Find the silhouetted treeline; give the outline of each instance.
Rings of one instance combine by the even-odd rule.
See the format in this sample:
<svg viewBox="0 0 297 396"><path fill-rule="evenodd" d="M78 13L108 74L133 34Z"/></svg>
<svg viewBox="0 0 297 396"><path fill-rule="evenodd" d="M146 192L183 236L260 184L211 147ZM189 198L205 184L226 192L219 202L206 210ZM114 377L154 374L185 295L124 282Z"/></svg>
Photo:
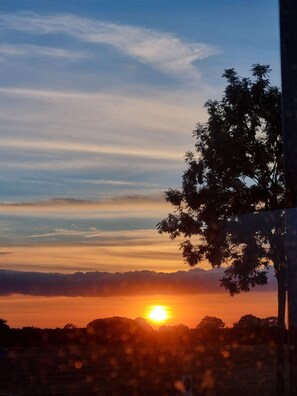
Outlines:
<svg viewBox="0 0 297 396"><path fill-rule="evenodd" d="M186 326L182 325L172 326L163 326L156 330L151 327L143 318L137 318L136 320L120 317L111 317L113 318L97 319L89 323L86 328L77 328L72 325L66 324L64 328L48 329L44 329L33 327L26 327L15 329L8 326L0 326L0 346L33 346L78 344L82 345L93 344L139 344L186 345L227 344L233 345L240 344L259 344L276 345L280 329L274 326L270 326L268 322L264 326L262 321L249 324L243 321L235 323L233 328L217 328L199 327L199 325L194 329L190 329ZM285 339L287 330L283 330ZM238 325L243 322L244 326Z"/></svg>

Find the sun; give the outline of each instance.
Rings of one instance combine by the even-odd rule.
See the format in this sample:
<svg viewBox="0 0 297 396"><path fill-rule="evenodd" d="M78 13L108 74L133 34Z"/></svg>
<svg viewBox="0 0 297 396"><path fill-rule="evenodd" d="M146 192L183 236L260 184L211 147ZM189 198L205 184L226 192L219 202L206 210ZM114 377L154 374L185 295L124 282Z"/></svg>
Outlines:
<svg viewBox="0 0 297 396"><path fill-rule="evenodd" d="M161 323L164 322L169 319L169 316L167 307L159 305L158 306L154 306L150 307L148 315L148 318L152 321L157 323Z"/></svg>

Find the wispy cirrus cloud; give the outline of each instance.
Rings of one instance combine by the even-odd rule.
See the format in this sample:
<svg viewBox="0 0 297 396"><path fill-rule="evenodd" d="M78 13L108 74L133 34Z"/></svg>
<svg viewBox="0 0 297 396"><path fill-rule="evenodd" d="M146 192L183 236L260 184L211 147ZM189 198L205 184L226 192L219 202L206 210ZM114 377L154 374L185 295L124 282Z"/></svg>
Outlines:
<svg viewBox="0 0 297 396"><path fill-rule="evenodd" d="M145 241L149 244L150 243L156 243L156 230L146 229L129 230L107 231L100 230L95 227L90 227L87 229L80 229L75 226L71 228L57 228L53 230L53 232L45 234L37 234L29 236L32 238L45 238L54 236L59 237L77 237L89 239L95 238L99 239L100 238L107 242L111 241L115 244L115 240L122 241L129 241L133 243L135 241L139 242L140 240Z"/></svg>
<svg viewBox="0 0 297 396"><path fill-rule="evenodd" d="M13 203L0 203L0 214L15 216L25 215L35 217L42 216L60 217L87 218L104 218L108 219L117 218L158 218L165 215L169 204L165 202L161 195L149 197L137 196L120 197L117 199L107 199L99 201L62 198L57 198L41 201L37 201Z"/></svg>
<svg viewBox="0 0 297 396"><path fill-rule="evenodd" d="M181 158L180 152L169 152L163 151L142 149L137 147L133 148L124 146L116 147L109 145L90 144L58 141L52 141L52 142L40 140L16 139L10 139L0 138L0 146L9 148L16 147L23 149L53 151L64 151L99 154L106 154L146 158L165 159L175 161Z"/></svg>
<svg viewBox="0 0 297 396"><path fill-rule="evenodd" d="M66 34L82 41L95 44L104 44L112 46L118 51L135 59L159 71L181 79L195 79L199 78L199 71L196 66L195 62L210 56L216 54L217 50L213 46L203 43L187 43L176 37L172 34L159 32L149 29L133 26L116 24L98 20L83 18L73 15L56 15L46 16L30 13L20 13L18 14L2 14L0 21L0 27L3 29L11 29L40 34L52 34L59 33Z"/></svg>
<svg viewBox="0 0 297 396"><path fill-rule="evenodd" d="M11 58L28 57L32 58L36 57L49 58L54 58L66 60L78 60L88 58L92 55L81 51L71 51L66 49L51 47L41 46L29 44L20 44L6 45L2 44L0 47L0 60L3 60Z"/></svg>
<svg viewBox="0 0 297 396"><path fill-rule="evenodd" d="M98 125L103 129L109 131L111 126L120 124L122 129L127 128L133 129L140 128L146 132L157 133L182 133L184 126L193 127L192 123L199 117L204 120L206 112L202 109L204 100L197 91L191 91L191 95L185 91L178 91L163 92L143 86L139 92L131 91L128 86L115 91L102 90L95 92L71 90L51 89L41 89L0 86L1 111L0 115L3 122L8 121L22 122L23 128L28 124L31 130L36 123L39 127L42 122L46 122L48 133L55 134L56 130L52 128L54 114L56 120L62 127L66 134L71 127L72 133L84 125L90 135L98 132ZM12 113L6 102L17 101L20 108L20 113ZM37 107L38 113L33 112ZM27 107L23 109L25 102Z"/></svg>
<svg viewBox="0 0 297 396"><path fill-rule="evenodd" d="M49 226L36 227L31 231L35 232L35 237L28 236L24 243L24 237L18 239L13 232L13 244L6 240L9 229L1 234L2 246L1 251L6 253L0 256L0 267L12 270L23 271L57 272L70 273L74 271L107 271L111 272L141 270L175 271L184 267L180 253L177 246L178 242L174 243L166 237L159 235L155 229L112 230L100 229L100 222L97 227L87 227L70 225L66 228L53 229ZM207 263L202 263L200 268L208 268ZM97 234L91 238L87 236Z"/></svg>

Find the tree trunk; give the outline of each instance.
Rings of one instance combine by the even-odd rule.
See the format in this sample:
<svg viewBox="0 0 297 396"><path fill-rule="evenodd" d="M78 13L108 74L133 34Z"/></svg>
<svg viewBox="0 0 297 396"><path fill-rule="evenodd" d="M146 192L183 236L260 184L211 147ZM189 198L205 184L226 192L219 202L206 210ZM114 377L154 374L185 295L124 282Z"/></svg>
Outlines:
<svg viewBox="0 0 297 396"><path fill-rule="evenodd" d="M296 48L297 34L297 5L296 0L280 0L281 56L282 82L282 115L285 174L285 183L286 189L285 193L286 209L286 233L288 288L288 314L289 336L290 374L290 396L297 396L297 343L296 339L297 335L297 273L296 258L297 254L296 231L297 183L296 173L297 165L297 133L296 135L297 121L296 101L297 93L297 52Z"/></svg>
<svg viewBox="0 0 297 396"><path fill-rule="evenodd" d="M285 329L285 321L286 301L286 274L285 267L279 269L277 275L276 275L278 287L278 328L281 329Z"/></svg>
<svg viewBox="0 0 297 396"><path fill-rule="evenodd" d="M285 340L286 336L285 323L286 297L286 275L285 268L281 268L277 275L278 291L278 328L277 351L277 396L285 396L286 392L285 387Z"/></svg>

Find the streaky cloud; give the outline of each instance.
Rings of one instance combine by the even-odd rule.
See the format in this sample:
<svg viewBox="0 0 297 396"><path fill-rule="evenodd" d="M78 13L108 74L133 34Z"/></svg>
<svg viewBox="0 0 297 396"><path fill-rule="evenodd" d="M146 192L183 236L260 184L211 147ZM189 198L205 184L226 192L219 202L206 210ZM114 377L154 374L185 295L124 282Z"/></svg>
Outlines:
<svg viewBox="0 0 297 396"><path fill-rule="evenodd" d="M0 21L0 27L3 29L12 29L39 34L53 34L58 33L66 34L82 41L95 44L104 44L109 45L121 52L136 59L140 62L149 66L159 71L180 79L199 79L199 71L194 62L216 54L217 50L212 46L204 43L187 43L169 33L163 33L152 30L134 26L117 24L88 18L83 18L75 15L67 14L49 15L45 16L32 13L19 13L17 14L2 14Z"/></svg>
<svg viewBox="0 0 297 396"><path fill-rule="evenodd" d="M42 211L60 209L64 211L68 209L70 210L85 209L95 210L114 211L114 210L119 211L119 204L121 210L134 210L138 208L142 209L149 207L153 210L154 206L156 209L161 208L163 209L168 207L168 204L164 200L162 194L157 194L146 196L140 194L138 195L131 195L112 197L100 200L93 200L58 197L45 200L28 201L20 202L0 202L0 210L9 211L9 210L22 212L28 210L33 212L41 210Z"/></svg>
<svg viewBox="0 0 297 396"><path fill-rule="evenodd" d="M2 44L0 47L0 60L5 60L10 58L25 57L31 57L54 58L60 58L64 60L78 60L82 59L89 58L91 55L81 51L72 51L60 48L43 46L28 44L19 44L7 45Z"/></svg>
<svg viewBox="0 0 297 396"><path fill-rule="evenodd" d="M58 151L100 154L113 155L120 155L124 157L138 157L147 158L164 159L170 161L175 161L180 159L180 153L177 152L145 150L140 148L122 147L115 147L110 145L88 144L84 143L84 144L62 141L49 142L45 142L41 140L9 139L0 139L1 146L9 148L16 147L24 149L51 151Z"/></svg>
<svg viewBox="0 0 297 396"><path fill-rule="evenodd" d="M22 202L0 202L0 214L4 215L18 216L22 215L36 217L42 217L47 216L63 218L93 218L113 218L117 219L124 218L159 218L165 215L168 210L168 204L159 192L158 194L145 195L120 195L117 197L104 198L100 200L88 200L69 198L55 198L46 200Z"/></svg>
<svg viewBox="0 0 297 396"><path fill-rule="evenodd" d="M112 273L108 272L79 272L71 274L32 272L28 272L5 270L0 270L0 295L23 294L37 296L66 296L73 297L77 296L100 297L123 296L150 295L181 295L202 294L226 292L224 289L219 287L221 279L223 275L223 269L216 269L207 271L200 269L193 269L188 271L180 271L169 273L150 271L145 270L141 271L123 272ZM269 291L276 290L276 283L272 275L268 286L257 288L257 291Z"/></svg>

